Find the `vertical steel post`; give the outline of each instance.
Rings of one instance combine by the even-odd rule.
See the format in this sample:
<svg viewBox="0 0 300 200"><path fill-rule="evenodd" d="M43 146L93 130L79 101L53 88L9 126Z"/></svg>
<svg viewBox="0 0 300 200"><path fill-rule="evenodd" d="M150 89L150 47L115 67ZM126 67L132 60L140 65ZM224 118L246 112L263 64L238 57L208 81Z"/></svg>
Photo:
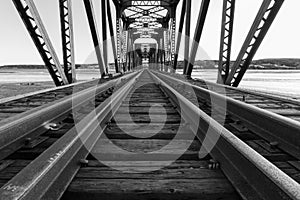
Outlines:
<svg viewBox="0 0 300 200"><path fill-rule="evenodd" d="M186 5L186 11L185 28L185 42L184 59L184 65L183 74L186 74L188 66L189 60L190 42L190 30L191 12L191 0L187 0Z"/></svg>
<svg viewBox="0 0 300 200"><path fill-rule="evenodd" d="M196 58L196 56L198 49L200 40L205 22L209 5L210 1L211 0L202 0L198 18L197 24L196 28L192 45L190 57L188 67L186 72L186 76L191 77L192 72L194 63Z"/></svg>
<svg viewBox="0 0 300 200"><path fill-rule="evenodd" d="M68 84L68 80L64 73L64 71L60 64L59 60L53 46L51 42L48 34L41 19L37 9L33 1L34 0L13 0L14 4L20 15L29 33L47 68L56 86L60 86L66 84Z"/></svg>
<svg viewBox="0 0 300 200"><path fill-rule="evenodd" d="M64 72L67 78L69 83L77 82L76 81L76 72L75 65L74 44L73 24L72 11L72 1L70 0L59 0L60 16L61 30L62 40L63 60L64 68Z"/></svg>
<svg viewBox="0 0 300 200"><path fill-rule="evenodd" d="M121 35L120 31L121 33L120 28L120 21L121 19L117 17L116 22L116 26L117 42L117 52L118 66L120 66L120 71L123 71L121 64L121 42L120 33Z"/></svg>
<svg viewBox="0 0 300 200"><path fill-rule="evenodd" d="M175 59L175 41L176 37L175 39L176 25L176 19L175 17L171 19L171 39L170 37L171 41L171 61L172 69L175 73L174 63Z"/></svg>
<svg viewBox="0 0 300 200"><path fill-rule="evenodd" d="M285 0L264 0L260 8L252 26L248 34L239 54L236 60L225 83L225 84L237 87L242 79L249 66L251 63L254 56L267 33L282 5Z"/></svg>
<svg viewBox="0 0 300 200"><path fill-rule="evenodd" d="M102 33L103 49L103 58L104 66L106 70L107 74L108 72L108 56L107 49L108 51L107 46L107 31L106 14L107 14L106 11L106 1L108 0L101 0L101 10L102 18L101 16L102 22Z"/></svg>
<svg viewBox="0 0 300 200"><path fill-rule="evenodd" d="M109 27L111 39L111 42L113 53L115 65L115 72L118 73L119 71L117 55L116 49L115 38L113 26L112 19L112 17L110 5L110 1L108 0L107 5L107 12Z"/></svg>
<svg viewBox="0 0 300 200"><path fill-rule="evenodd" d="M224 84L229 74L230 67L231 61L231 48L232 44L233 28L234 19L235 7L235 0L223 0L223 6L222 23L221 28L220 49L219 56L218 73L218 77L217 82L221 84Z"/></svg>
<svg viewBox="0 0 300 200"><path fill-rule="evenodd" d="M160 70L163 71L164 64L163 61L163 56L164 52L163 45L163 34L162 37L160 40L160 52L161 50L160 57Z"/></svg>
<svg viewBox="0 0 300 200"><path fill-rule="evenodd" d="M103 60L101 53L101 50L99 42L99 35L97 26L96 19L92 2L92 0L84 0L85 8L89 24L92 37L96 54L101 76L102 77L106 75L106 70L104 65Z"/></svg>
<svg viewBox="0 0 300 200"><path fill-rule="evenodd" d="M176 71L178 63L179 50L182 36L182 33L184 22L186 10L186 0L183 0L181 13L180 17L179 28L176 45L175 55L174 60L174 70Z"/></svg>

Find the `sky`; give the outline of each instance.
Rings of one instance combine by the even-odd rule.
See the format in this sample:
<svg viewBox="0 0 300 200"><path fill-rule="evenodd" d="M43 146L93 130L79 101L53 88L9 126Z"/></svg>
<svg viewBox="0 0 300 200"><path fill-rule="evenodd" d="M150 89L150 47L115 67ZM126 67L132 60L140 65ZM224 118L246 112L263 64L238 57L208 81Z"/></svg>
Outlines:
<svg viewBox="0 0 300 200"><path fill-rule="evenodd" d="M21 19L11 0L1 0L0 9L0 65L17 64L43 64L42 60ZM257 53L254 59L269 58L300 58L300 28L299 24L300 16L300 0L286 0ZM232 60L236 58L263 0L238 0L236 3L236 10L234 26L232 53ZM222 7L223 0L211 0L208 13L200 43L200 47L204 50L210 59L218 59L219 49ZM82 0L73 0L74 28L76 64L84 63L93 51L93 45ZM58 0L34 0L58 56L62 62L62 54L59 18ZM193 36L196 23L201 2L200 0L192 0L192 9L191 36ZM95 6L99 31L101 34L100 0L93 0ZM177 9L177 26L181 9L181 2ZM116 12L112 6L112 14Z"/></svg>

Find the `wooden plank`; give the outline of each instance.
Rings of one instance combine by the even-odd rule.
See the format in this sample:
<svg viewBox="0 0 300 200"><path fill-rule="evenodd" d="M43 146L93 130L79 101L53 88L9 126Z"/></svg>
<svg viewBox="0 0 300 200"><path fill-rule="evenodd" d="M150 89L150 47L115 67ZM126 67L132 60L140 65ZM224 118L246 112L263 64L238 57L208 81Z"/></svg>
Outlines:
<svg viewBox="0 0 300 200"><path fill-rule="evenodd" d="M173 108L167 107L168 108L163 108L159 106L145 107L133 106L135 107L126 107L122 106L118 109L117 114L126 113L130 112L132 114L150 114L148 113L155 114L178 114L176 115L180 114Z"/></svg>
<svg viewBox="0 0 300 200"><path fill-rule="evenodd" d="M91 153L96 159L100 159L106 161L162 161L175 160L178 158L182 160L198 160L198 152L200 148L200 144L199 141L179 140L173 140L172 143L167 140L144 139L130 140L120 140L116 139L110 140L104 139L100 139L95 145L91 152Z"/></svg>
<svg viewBox="0 0 300 200"><path fill-rule="evenodd" d="M170 161L107 161L104 163L98 160L89 160L87 166L88 167L97 167L97 168L101 167L106 168L108 164L110 167L114 167L123 168L125 172L127 170L132 169L132 167L142 168L148 168L146 169L152 168L150 167L155 168L163 166L164 169L179 169L183 168L196 169L198 168L203 169L207 169L209 164L209 160L176 160L170 163Z"/></svg>
<svg viewBox="0 0 300 200"><path fill-rule="evenodd" d="M286 161L293 160L293 157L289 156L290 155L283 153L285 152L273 153L269 152L269 151L258 144L257 144L254 139L253 141L246 141L247 144L252 148L259 153L268 160L272 162L277 161Z"/></svg>
<svg viewBox="0 0 300 200"><path fill-rule="evenodd" d="M300 161L288 161L289 164L296 168L299 172L300 174Z"/></svg>
<svg viewBox="0 0 300 200"><path fill-rule="evenodd" d="M4 170L6 168L11 165L16 161L12 160L2 160L0 163L0 171Z"/></svg>
<svg viewBox="0 0 300 200"><path fill-rule="evenodd" d="M161 139L167 139L172 140L176 135L176 139L183 139L190 138L194 137L194 135L190 130L183 127L182 126L179 130L179 125L167 124L164 125L160 124L150 124L152 125L146 124L141 124L141 127L136 124L128 124L124 125L124 124L119 127L115 124L112 124L106 128L104 132L108 138L113 139L132 139L136 138Z"/></svg>
<svg viewBox="0 0 300 200"><path fill-rule="evenodd" d="M98 198L105 199L128 199L132 200L151 199L199 199L203 200L224 199L240 199L229 182L225 179L196 179L188 180L190 179L162 180L144 180L122 179L75 179L70 185L62 199L94 199Z"/></svg>
<svg viewBox="0 0 300 200"><path fill-rule="evenodd" d="M31 149L37 146L42 143L48 139L49 139L49 137L39 136L39 137L32 139L29 143L22 147L22 149Z"/></svg>
<svg viewBox="0 0 300 200"><path fill-rule="evenodd" d="M135 98L136 99L130 98L131 99L127 98L122 102L126 103L130 103L128 104L135 103L141 103L139 102L148 103L146 102L155 103L170 103L170 101L168 99L158 98L151 99Z"/></svg>
<svg viewBox="0 0 300 200"><path fill-rule="evenodd" d="M148 168L150 172L143 173L138 173L139 170L144 170L136 167L136 172L132 171L132 173L125 171L120 170L120 168L117 168L118 170L113 169L108 167L107 168L89 167L85 167L80 169L75 178L82 179L159 179L208 179L221 178L225 178L223 173L219 170L213 170L202 168L192 169L188 168L172 169L162 169L151 171L151 168Z"/></svg>
<svg viewBox="0 0 300 200"><path fill-rule="evenodd" d="M124 103L120 106L129 107L136 107L134 106L143 107L151 107L155 106L166 107L174 107L174 105L169 102L165 103L151 102L138 102L132 103L134 102L128 103L130 102L126 102Z"/></svg>
<svg viewBox="0 0 300 200"><path fill-rule="evenodd" d="M14 108L2 109L1 107L0 112L1 113L16 113L16 114L24 112L30 109L26 107L12 107Z"/></svg>
<svg viewBox="0 0 300 200"><path fill-rule="evenodd" d="M181 116L177 115L151 115L151 117L147 114L130 114L130 118L128 114L116 114L113 118L112 122L117 121L115 122L126 123L132 123L133 121L137 123L145 123L149 122L156 123L180 123L181 121Z"/></svg>
<svg viewBox="0 0 300 200"><path fill-rule="evenodd" d="M129 93L129 95L127 96L134 98L138 98L142 96L144 97L151 98L162 97L166 97L166 96L163 92L153 93L139 93L135 92L133 93Z"/></svg>
<svg viewBox="0 0 300 200"><path fill-rule="evenodd" d="M55 142L58 140L55 138L49 138L40 144L35 147L36 148L30 149L22 148L17 151L9 156L8 159L23 159L32 160L34 159L42 153L48 148Z"/></svg>

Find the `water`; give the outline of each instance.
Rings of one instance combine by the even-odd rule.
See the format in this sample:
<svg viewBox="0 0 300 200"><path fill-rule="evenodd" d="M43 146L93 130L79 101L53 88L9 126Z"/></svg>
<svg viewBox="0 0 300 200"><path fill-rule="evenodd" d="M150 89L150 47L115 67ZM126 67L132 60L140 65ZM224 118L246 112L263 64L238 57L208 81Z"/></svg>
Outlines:
<svg viewBox="0 0 300 200"><path fill-rule="evenodd" d="M300 99L300 70L248 70L244 77L243 81L241 82L240 87L264 91L271 93L277 93L281 94L295 97ZM52 81L52 80L46 69L35 69L31 70L25 69L10 69L12 70L4 69L0 69L0 84L7 83L37 82ZM207 70L193 70L193 77L203 79L209 81L216 82L217 76L217 70L213 69ZM81 69L77 71L77 79L81 81L82 80L86 80L94 78L99 78L99 70L95 69Z"/></svg>
<svg viewBox="0 0 300 200"><path fill-rule="evenodd" d="M257 90L264 91L269 93L280 94L290 96L297 98L300 98L300 70L248 70L239 86L240 88L244 88ZM199 70L193 71L193 77L203 79L209 81L216 82L217 78L217 70L211 69L213 70Z"/></svg>
<svg viewBox="0 0 300 200"><path fill-rule="evenodd" d="M35 82L52 81L52 80L47 70L41 69L11 69L13 70L5 69L0 69L0 84L7 83L18 83L31 82ZM86 80L88 80L94 78L99 78L100 76L99 70L95 69L79 69L81 70L77 70L77 80L81 81Z"/></svg>

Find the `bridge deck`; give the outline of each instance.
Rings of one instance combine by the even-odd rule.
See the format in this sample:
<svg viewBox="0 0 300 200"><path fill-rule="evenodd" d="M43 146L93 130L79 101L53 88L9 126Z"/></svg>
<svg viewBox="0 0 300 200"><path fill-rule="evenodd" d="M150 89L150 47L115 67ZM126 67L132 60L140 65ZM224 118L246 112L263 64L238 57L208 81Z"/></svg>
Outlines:
<svg viewBox="0 0 300 200"><path fill-rule="evenodd" d="M288 120L272 113L265 113L247 106L247 102L274 111L274 105L282 105L283 109L298 108L297 102L255 94L250 94L245 91L225 89L228 94L239 101L228 100L227 105L229 110L226 114L221 136L213 150L206 155L199 154L208 126L205 115L210 116L218 121L221 116L212 114L211 98L217 98L216 93L211 93L209 98L204 88L209 88L223 94L224 90L215 85L205 85L196 81L194 82L202 87L194 88L199 107L204 113L200 115L199 130L195 132L193 119L187 118L184 113L194 115L195 107L174 95L171 88L175 88L183 95L187 90L178 79L172 83L174 77L164 78L164 73L151 73L146 70L139 75L131 74L102 83L97 89L88 89L94 82L81 87L87 90L79 89L73 98L66 96L74 87L61 90L61 98L49 104L43 102L43 97L50 98L54 93L60 96L60 92L50 91L3 103L0 112L9 114L9 118L0 121L0 131L3 143L0 149L0 183L2 187L0 193L4 198L14 195L15 190L26 188L22 185L30 185L28 195L35 197L73 199L94 199L99 197L106 199L179 199L240 199L245 195L249 198L257 198L261 195L276 199L291 196L289 192L284 192L285 184L274 184L277 177L283 177L294 186L300 182L300 160L295 145L299 140L297 134L293 135L296 141L284 145L280 133L283 128L276 123L277 118L282 121L284 127L292 133L297 133L298 121ZM89 127L95 118L85 120L96 106L97 121L102 128L84 132L87 136L87 141L77 138L81 133L74 123ZM259 167L261 163L273 170L267 171ZM267 134L271 130L278 140L275 140ZM33 192L40 183L41 193ZM18 104L23 105L18 112L14 110ZM170 87L159 82L155 79L164 80ZM274 169L279 175L269 175ZM240 113L239 106L244 108L245 113ZM287 142L291 134L286 132ZM42 177L36 181L30 177ZM80 105L75 104L77 97ZM30 128L29 124L33 124L35 128ZM83 142L86 146L77 146ZM110 112L103 112L109 107ZM262 119L264 126L259 125ZM254 193L258 188L260 193Z"/></svg>
<svg viewBox="0 0 300 200"><path fill-rule="evenodd" d="M190 141L183 138L172 141L175 137L179 128L182 124L180 115L160 88L152 81L148 74L144 74L138 79L142 80L135 87L134 92L129 94L104 132L106 136L97 142L91 153L91 157L106 161L107 166L99 166L96 161L92 162L89 166L81 168L75 178L70 185L63 199L71 199L78 198L93 199L96 197L100 197L104 199L117 199L117 197L124 199L151 199L155 198L166 199L174 198L205 199L216 199L221 198L230 199L234 199L238 196L229 182L225 177L220 170L208 170L208 158L204 159L201 163L198 157L198 152L200 148L200 143L197 139L193 140L195 135L186 127L181 134L190 134L189 138L193 138ZM127 108L129 113L126 113L125 108ZM150 117L146 113L150 111ZM121 147L124 151L117 149Z"/></svg>

